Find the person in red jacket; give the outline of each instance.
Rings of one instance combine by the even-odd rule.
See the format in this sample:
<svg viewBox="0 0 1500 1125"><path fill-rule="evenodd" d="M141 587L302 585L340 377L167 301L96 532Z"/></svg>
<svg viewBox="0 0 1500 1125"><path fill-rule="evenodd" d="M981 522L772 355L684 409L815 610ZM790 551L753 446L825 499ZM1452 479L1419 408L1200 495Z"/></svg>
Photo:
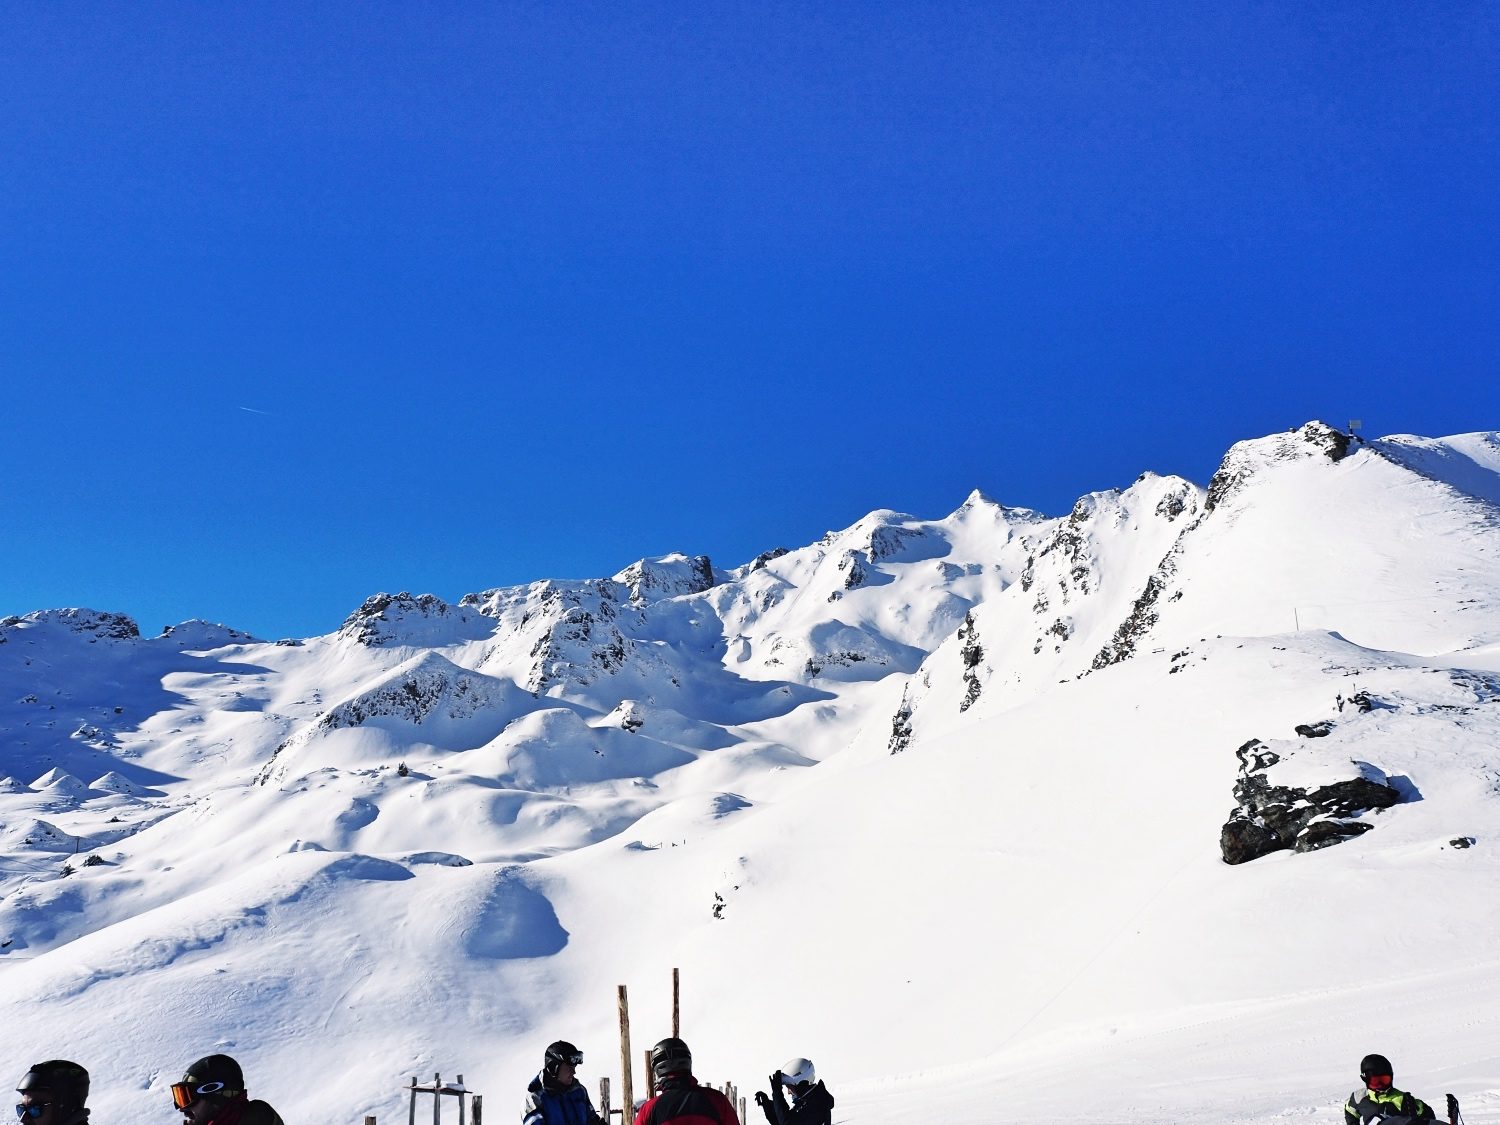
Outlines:
<svg viewBox="0 0 1500 1125"><path fill-rule="evenodd" d="M635 1116L634 1125L739 1125L737 1112L726 1096L711 1088L700 1086L692 1074L691 1052L685 1042L677 1038L666 1038L656 1044L651 1051L651 1068L656 1094L645 1102Z"/></svg>

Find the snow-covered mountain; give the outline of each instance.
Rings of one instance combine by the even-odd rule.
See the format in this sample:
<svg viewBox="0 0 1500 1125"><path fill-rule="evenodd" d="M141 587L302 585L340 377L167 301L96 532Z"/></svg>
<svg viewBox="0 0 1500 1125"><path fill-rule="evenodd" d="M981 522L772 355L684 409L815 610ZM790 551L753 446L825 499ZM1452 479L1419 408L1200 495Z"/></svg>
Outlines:
<svg viewBox="0 0 1500 1125"><path fill-rule="evenodd" d="M684 1029L704 1077L748 1087L791 1054L814 1058L849 1122L1051 1120L1105 1123L1335 1121L1359 1056L1380 1049L1420 1095L1461 1094L1469 1122L1500 1121L1500 941L1500 433L1361 441L1315 423L1233 447L1207 487L1156 474L1083 498L1062 518L1004 506L977 492L942 520L880 510L816 543L724 570L702 555L640 560L609 578L498 588L447 601L405 593L373 595L332 635L273 643L200 621L148 638L119 614L50 609L0 621L0 1008L42 1051L89 1065L102 1117L167 1111L167 1086L193 1057L227 1049L287 1119L401 1113L405 1076L459 1072L504 1115L552 1038L584 1045L588 1083L617 1068L615 984L630 984L637 1048L667 1033L670 968L684 971Z"/></svg>

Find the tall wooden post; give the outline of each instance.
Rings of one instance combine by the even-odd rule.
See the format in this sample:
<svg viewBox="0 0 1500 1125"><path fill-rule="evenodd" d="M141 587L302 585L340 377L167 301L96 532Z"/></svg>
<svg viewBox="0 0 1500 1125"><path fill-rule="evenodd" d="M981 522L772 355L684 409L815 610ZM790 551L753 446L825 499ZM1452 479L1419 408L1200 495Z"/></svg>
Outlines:
<svg viewBox="0 0 1500 1125"><path fill-rule="evenodd" d="M434 1108L433 1125L441 1125L441 1114L440 1110L441 1102L440 1091L442 1083L440 1073L435 1073L433 1090L434 1096Z"/></svg>
<svg viewBox="0 0 1500 1125"><path fill-rule="evenodd" d="M745 1097L741 1096L738 1100L738 1112L741 1125L748 1125L747 1110L747 1102Z"/></svg>
<svg viewBox="0 0 1500 1125"><path fill-rule="evenodd" d="M417 1084L417 1079L412 1075L409 1086L410 1092L409 1119L408 1125L415 1125L415 1115Z"/></svg>
<svg viewBox="0 0 1500 1125"><path fill-rule="evenodd" d="M652 1051L646 1048L643 1052L643 1063L645 1070L646 1091L645 1095L648 1099L656 1093L655 1078L651 1063Z"/></svg>
<svg viewBox="0 0 1500 1125"><path fill-rule="evenodd" d="M680 980L679 969L674 967L672 971L672 1036L680 1039Z"/></svg>
<svg viewBox="0 0 1500 1125"><path fill-rule="evenodd" d="M457 1097L459 1108L459 1125L466 1125L465 1120L465 1096L463 1078L463 1074L457 1075L456 1085L459 1091Z"/></svg>
<svg viewBox="0 0 1500 1125"><path fill-rule="evenodd" d="M623 1099L622 1106L623 1120L629 1121L634 1116L634 1105L632 1071L633 1066L631 1052L627 987L621 984L618 988L618 999L621 1041L621 1055L623 1075L622 1091Z"/></svg>
<svg viewBox="0 0 1500 1125"><path fill-rule="evenodd" d="M475 1094L472 1100L472 1125L482 1125L482 1095Z"/></svg>
<svg viewBox="0 0 1500 1125"><path fill-rule="evenodd" d="M610 1094L610 1078L606 1075L600 1078L600 1117L609 1125L611 1111Z"/></svg>

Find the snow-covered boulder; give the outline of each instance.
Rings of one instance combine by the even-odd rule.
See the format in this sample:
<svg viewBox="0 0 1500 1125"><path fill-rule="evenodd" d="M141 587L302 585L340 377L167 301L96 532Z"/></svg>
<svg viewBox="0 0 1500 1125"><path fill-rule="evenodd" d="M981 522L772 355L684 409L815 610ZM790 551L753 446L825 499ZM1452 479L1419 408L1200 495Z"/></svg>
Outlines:
<svg viewBox="0 0 1500 1125"><path fill-rule="evenodd" d="M1299 786L1291 776L1280 783L1272 780L1272 769L1282 761L1281 756L1266 743L1254 738L1236 751L1242 767L1233 792L1238 804L1221 831L1220 848L1225 863L1240 864L1278 850L1311 851L1363 834L1375 826L1358 818L1367 811L1391 807L1401 800L1401 792L1391 785L1383 772L1368 763L1352 762L1353 775L1319 782L1303 780Z"/></svg>

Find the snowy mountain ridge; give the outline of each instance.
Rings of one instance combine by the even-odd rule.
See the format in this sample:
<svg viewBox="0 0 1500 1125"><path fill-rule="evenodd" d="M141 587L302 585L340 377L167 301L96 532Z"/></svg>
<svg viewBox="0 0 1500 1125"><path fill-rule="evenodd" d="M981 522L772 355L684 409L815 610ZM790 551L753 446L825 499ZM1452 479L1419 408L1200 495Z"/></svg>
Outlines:
<svg viewBox="0 0 1500 1125"><path fill-rule="evenodd" d="M326 1116L395 1113L401 1076L447 1068L492 1094L522 1086L540 1045L561 1035L610 1057L613 986L685 969L687 1030L708 1075L749 1082L790 1052L815 1057L853 1121L988 1120L995 1091L1030 1114L1080 1122L1339 1120L1323 1073L1373 1035L1415 1061L1452 1059L1449 1079L1500 1121L1500 1084L1483 1077L1483 1052L1500 1053L1494 942L1500 812L1500 433L1364 441L1315 423L1233 446L1207 486L1154 474L1082 498L1061 518L1004 506L976 491L942 520L880 510L812 544L722 570L701 554L642 559L606 579L535 582L462 596L376 594L328 636L268 643L223 626L190 621L149 639L120 614L51 609L0 619L0 1006L94 1069L104 1108L126 1115L160 1103L171 1069L214 1046L240 1055L274 1101ZM1416 933L1343 923L1388 890L1422 917L1422 957L1440 965L1473 1040L1427 1056L1418 1027L1379 1023L1360 964L1399 965ZM1169 1080L1184 1056L1213 1069L1242 1064L1209 1029L1231 1010L1268 1029L1246 1052L1271 1066L1314 989L1368 1016L1308 1049L1286 1081L1230 1119L1205 1087ZM338 1059L338 1090L306 1092L292 1076ZM1424 1003L1413 974L1388 966L1377 975L1410 1006ZM638 1041L662 1035L660 997L647 996ZM1106 1115L1079 1105L1079 1084L1114 1094ZM1463 925L1435 921L1456 896L1469 905ZM778 989L742 986L769 958Z"/></svg>

